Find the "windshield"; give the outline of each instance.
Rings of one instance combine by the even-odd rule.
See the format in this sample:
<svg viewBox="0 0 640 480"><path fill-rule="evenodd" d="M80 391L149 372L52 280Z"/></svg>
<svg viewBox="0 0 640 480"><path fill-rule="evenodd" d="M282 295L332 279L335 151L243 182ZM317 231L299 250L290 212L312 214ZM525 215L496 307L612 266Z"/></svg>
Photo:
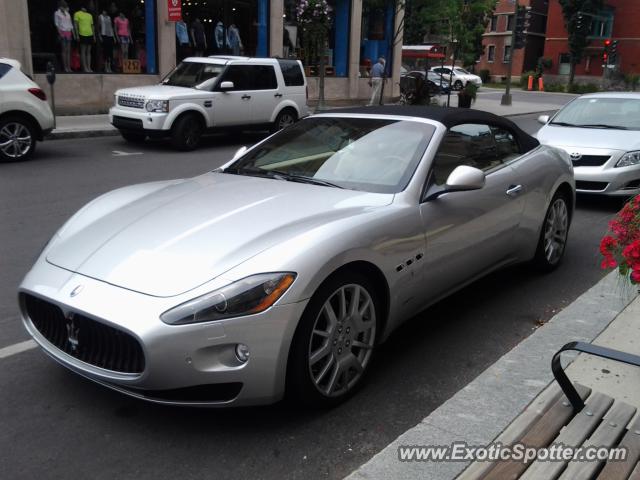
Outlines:
<svg viewBox="0 0 640 480"><path fill-rule="evenodd" d="M206 63L194 62L182 62L162 80L162 84L167 85L194 88L201 88L205 85L211 85L226 67L225 65Z"/></svg>
<svg viewBox="0 0 640 480"><path fill-rule="evenodd" d="M455 70L457 73L466 74L470 74L469 72L462 68L458 67L456 67Z"/></svg>
<svg viewBox="0 0 640 480"><path fill-rule="evenodd" d="M280 172L297 180L307 178L343 188L379 193L397 193L405 188L414 172L435 130L433 126L420 122L365 118L316 117L301 121L275 135L249 152L223 171L229 173L266 176L272 173ZM274 175L269 178L287 178Z"/></svg>
<svg viewBox="0 0 640 480"><path fill-rule="evenodd" d="M582 126L588 128L610 128L636 130L640 130L640 99L634 98L587 98L577 99L565 106L552 120L551 124L563 124L567 126Z"/></svg>

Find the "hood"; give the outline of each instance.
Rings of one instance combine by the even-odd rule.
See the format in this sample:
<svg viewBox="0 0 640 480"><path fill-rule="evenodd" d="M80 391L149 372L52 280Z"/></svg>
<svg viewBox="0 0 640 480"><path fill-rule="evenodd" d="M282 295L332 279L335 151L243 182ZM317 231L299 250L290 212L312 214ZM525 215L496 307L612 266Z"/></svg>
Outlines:
<svg viewBox="0 0 640 480"><path fill-rule="evenodd" d="M116 92L117 96L126 95L137 97L144 97L145 99L164 100L171 100L193 98L208 97L212 93L191 88L165 85L161 84L153 85L121 89Z"/></svg>
<svg viewBox="0 0 640 480"><path fill-rule="evenodd" d="M548 124L542 127L537 133L536 138L543 144L561 147L592 148L610 150L627 151L640 150L640 132L631 130L598 129L596 128L580 128L556 126Z"/></svg>
<svg viewBox="0 0 640 480"><path fill-rule="evenodd" d="M368 193L269 179L218 173L211 173L192 179L172 183L109 210L97 200L81 217L90 219L80 228L65 228L47 250L46 261L62 268L125 288L150 295L165 297L181 294L207 282L261 252L298 234L340 219L356 215L391 203L393 195Z"/></svg>

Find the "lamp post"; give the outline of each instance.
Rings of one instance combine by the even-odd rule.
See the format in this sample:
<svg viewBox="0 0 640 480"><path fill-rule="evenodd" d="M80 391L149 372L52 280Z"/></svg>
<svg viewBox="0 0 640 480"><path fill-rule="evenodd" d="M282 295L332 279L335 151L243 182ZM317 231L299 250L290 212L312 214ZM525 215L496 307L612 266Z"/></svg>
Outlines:
<svg viewBox="0 0 640 480"><path fill-rule="evenodd" d="M505 93L502 96L501 101L501 105L510 106L512 103L512 97L510 91L511 87L512 67L514 53L514 49L516 41L516 25L519 9L518 0L514 0L515 5L514 14L514 20L512 28L511 42L511 46L509 58Z"/></svg>

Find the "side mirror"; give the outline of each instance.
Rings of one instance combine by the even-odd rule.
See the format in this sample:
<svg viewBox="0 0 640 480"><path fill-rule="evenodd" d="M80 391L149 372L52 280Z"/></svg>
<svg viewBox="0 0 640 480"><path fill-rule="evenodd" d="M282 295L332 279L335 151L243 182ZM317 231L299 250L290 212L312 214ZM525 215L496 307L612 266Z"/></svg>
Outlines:
<svg viewBox="0 0 640 480"><path fill-rule="evenodd" d="M540 115L537 119L538 122L544 125L545 124L549 122L550 116L548 115Z"/></svg>
<svg viewBox="0 0 640 480"><path fill-rule="evenodd" d="M248 147L246 146L242 146L236 151L232 159L233 162L245 154L244 153L248 150Z"/></svg>
<svg viewBox="0 0 640 480"><path fill-rule="evenodd" d="M444 186L433 189L429 189L425 201L433 200L444 193L477 190L483 188L485 184L486 178L484 172L476 168L464 165L460 165L453 170L448 177Z"/></svg>
<svg viewBox="0 0 640 480"><path fill-rule="evenodd" d="M219 89L222 91L228 91L233 89L234 87L234 83L230 81L224 81L219 85Z"/></svg>

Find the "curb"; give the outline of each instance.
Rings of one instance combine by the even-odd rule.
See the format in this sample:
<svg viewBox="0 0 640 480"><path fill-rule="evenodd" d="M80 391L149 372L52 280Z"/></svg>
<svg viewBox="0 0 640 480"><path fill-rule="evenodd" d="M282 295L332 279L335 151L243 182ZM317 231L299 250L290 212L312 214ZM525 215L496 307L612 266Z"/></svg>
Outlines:
<svg viewBox="0 0 640 480"><path fill-rule="evenodd" d="M580 341L591 342L636 298L636 290L620 284L618 273L614 270L545 324L507 353L418 424L401 435L345 479L350 480L381 480L388 479L453 480L467 467L470 462L402 462L398 460L398 447L403 446L421 446L450 445L454 442L463 442L474 445L489 445L553 379L550 366L552 355L568 341Z"/></svg>

